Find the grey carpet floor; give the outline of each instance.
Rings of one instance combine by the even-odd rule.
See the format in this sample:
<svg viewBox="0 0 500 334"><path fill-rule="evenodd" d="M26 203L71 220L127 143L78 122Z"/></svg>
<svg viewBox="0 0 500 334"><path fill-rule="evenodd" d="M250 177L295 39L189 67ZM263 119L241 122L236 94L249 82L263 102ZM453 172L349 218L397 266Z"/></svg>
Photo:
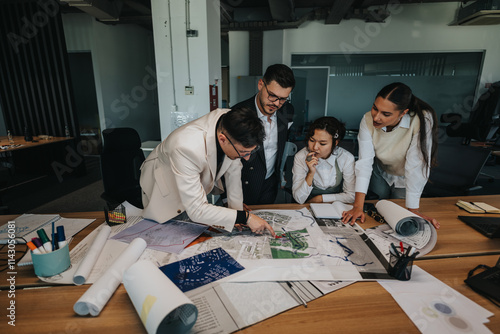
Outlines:
<svg viewBox="0 0 500 334"><path fill-rule="evenodd" d="M105 205L105 203L100 197L103 191L103 186L102 181L98 181L79 189L54 200L37 207L29 210L28 213L41 214L56 213L73 212L102 211Z"/></svg>

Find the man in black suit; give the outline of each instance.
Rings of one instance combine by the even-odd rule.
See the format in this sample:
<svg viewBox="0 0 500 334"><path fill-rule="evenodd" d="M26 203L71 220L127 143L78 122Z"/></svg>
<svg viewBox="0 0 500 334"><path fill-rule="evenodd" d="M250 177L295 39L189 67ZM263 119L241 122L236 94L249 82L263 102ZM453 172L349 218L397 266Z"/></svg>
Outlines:
<svg viewBox="0 0 500 334"><path fill-rule="evenodd" d="M288 66L281 64L276 64L268 67L262 79L258 83L258 94L234 106L234 108L246 107L255 110L264 125L266 137L260 148L248 161L242 159L243 167L241 172L244 203L249 205L258 204L271 204L275 202L278 190L280 165L288 135L288 130L292 122L294 110L292 105L288 102L289 96L295 85L294 74Z"/></svg>

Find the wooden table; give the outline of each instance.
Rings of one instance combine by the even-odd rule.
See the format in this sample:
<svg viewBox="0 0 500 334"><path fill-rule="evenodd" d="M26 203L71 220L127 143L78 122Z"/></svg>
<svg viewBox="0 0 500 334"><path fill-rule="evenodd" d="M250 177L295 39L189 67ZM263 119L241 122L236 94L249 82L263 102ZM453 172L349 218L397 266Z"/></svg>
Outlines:
<svg viewBox="0 0 500 334"><path fill-rule="evenodd" d="M496 254L500 254L500 238L492 239L487 238L458 219L457 215L470 215L455 205L459 198L468 201L482 201L500 208L500 195L489 195L487 196L435 198L425 198L421 200L421 211L430 216L437 218L442 227L438 230L438 239L436 245L432 251L421 259ZM70 246L70 250L95 228L104 222L104 212L65 213L60 215L66 218L92 218L97 220L76 235ZM17 267L18 276L17 281L18 287L30 287L50 284L40 281L34 274L32 266ZM298 209L309 206L297 204L276 204L268 205L253 206L252 209ZM366 222L361 225L364 229L379 225L373 218L368 217ZM0 216L0 226L17 217L18 215ZM0 272L0 288L6 287L6 272ZM394 200L397 204L404 205L404 200ZM26 248L22 245L18 250Z"/></svg>
<svg viewBox="0 0 500 334"><path fill-rule="evenodd" d="M241 333L325 333L334 331L340 333L419 333L418 329L398 305L389 293L376 282L358 282L352 285L324 296L308 303L308 308L299 306L244 329ZM16 291L16 332L23 333L31 332L35 327L39 333L63 333L67 332L90 333L145 333L143 326L122 284L98 317L80 317L73 312L73 305L89 287L87 286L64 286ZM463 283L468 271L478 264L494 265L499 257L490 255L461 258L434 259L418 262L420 267L472 300L495 314L487 325L492 331L500 329L500 310L487 300L473 291ZM5 333L12 332L5 319L0 322L0 332ZM1 291L1 308L5 310L6 291Z"/></svg>
<svg viewBox="0 0 500 334"><path fill-rule="evenodd" d="M310 302L307 309L300 306L242 330L246 333L266 333L273 332L284 333L327 332L333 330L340 332L394 332L417 333L418 330L389 294L377 282L359 282L345 288ZM76 316L72 307L89 286L67 286L41 287L47 284L42 282L34 275L32 266L17 268L15 290L16 310L16 327L19 332L26 332L35 328L42 332L103 332L142 333L144 329L132 305L124 288L120 286L100 315L96 318ZM457 219L457 215L469 214L454 205L459 198L430 198L421 200L421 211L439 220L442 226L438 233L438 241L433 251L425 258L414 263L420 267L495 314L487 326L492 330L500 328L500 310L484 298L474 292L463 283L469 271L478 264L494 265L497 260L500 253L500 240L486 238ZM104 222L103 212L88 212L86 213L64 213L62 217L73 218L96 218L95 222L75 236L70 248L74 246L92 230ZM6 311L9 290L6 272L1 272L0 277L0 307ZM460 198L469 201L483 201L500 208L500 194L491 196L465 197ZM254 207L262 209L298 209L305 205L291 204L287 205L270 205ZM11 328L5 319L0 322L0 332L10 332ZM0 216L1 226L17 216ZM379 224L370 218L362 226L366 228ZM36 289L22 289L25 287L40 287ZM396 200L400 205L405 203Z"/></svg>
<svg viewBox="0 0 500 334"><path fill-rule="evenodd" d="M10 147L6 149L0 149L0 152L6 152L24 149L53 143L66 141L74 139L73 137L50 137L50 139L42 139L39 137L33 137L34 141L26 142L23 136L13 136L13 143L10 143L7 136L0 136L0 146L11 145L23 145L16 147Z"/></svg>

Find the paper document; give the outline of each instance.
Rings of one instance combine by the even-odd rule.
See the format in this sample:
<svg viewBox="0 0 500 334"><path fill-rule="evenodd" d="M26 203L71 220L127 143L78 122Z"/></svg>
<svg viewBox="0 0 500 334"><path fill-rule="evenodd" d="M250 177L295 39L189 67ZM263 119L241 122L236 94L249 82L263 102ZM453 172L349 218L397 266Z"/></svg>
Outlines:
<svg viewBox="0 0 500 334"><path fill-rule="evenodd" d="M130 244L111 265L101 277L93 284L86 291L74 305L73 310L79 315L84 316L89 314L97 317L122 281L124 272L134 263L139 259L146 247L146 242L142 239L138 238L131 242Z"/></svg>
<svg viewBox="0 0 500 334"><path fill-rule="evenodd" d="M191 300L174 285L154 264L149 261L138 261L127 269L123 276L123 284L142 322L148 333L188 333L197 321L198 314L198 310Z"/></svg>
<svg viewBox="0 0 500 334"><path fill-rule="evenodd" d="M163 224L159 224L153 221L144 219L136 224L120 232L112 237L113 239L129 243L135 238L139 237L145 240L149 248L165 252L179 253L188 245L208 228L208 226L194 223L175 220L170 220Z"/></svg>
<svg viewBox="0 0 500 334"><path fill-rule="evenodd" d="M111 227L106 224L102 224L99 228L96 236L92 244L86 254L83 260L79 265L74 275L73 280L74 284L81 285L85 283L101 252L105 245L111 231Z"/></svg>
<svg viewBox="0 0 500 334"><path fill-rule="evenodd" d="M15 219L16 233L16 237L22 237L27 241L31 241L32 238L38 237L37 230L41 229L45 230L46 234L51 238L52 228L52 222L54 222L55 227L60 226L64 226L66 240L68 240L96 220L94 219L87 219L65 218L58 215L23 214ZM19 266L32 265L31 252L27 252L25 256L18 263ZM5 225L0 228L0 233L7 232L3 229L7 226ZM0 245L4 240L0 239ZM0 238L2 238L3 234L1 234Z"/></svg>
<svg viewBox="0 0 500 334"><path fill-rule="evenodd" d="M426 272L414 264L412 271L411 281L384 281L380 280L379 283L390 293L403 310L410 318L422 333L492 333L489 329L483 325L493 314L444 283Z"/></svg>

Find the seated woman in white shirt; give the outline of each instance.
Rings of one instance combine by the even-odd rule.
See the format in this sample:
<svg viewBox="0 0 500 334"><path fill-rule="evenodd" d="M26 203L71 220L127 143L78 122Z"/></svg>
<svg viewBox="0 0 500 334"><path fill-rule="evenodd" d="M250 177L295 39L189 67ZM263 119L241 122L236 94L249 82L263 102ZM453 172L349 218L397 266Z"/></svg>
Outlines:
<svg viewBox="0 0 500 334"><path fill-rule="evenodd" d="M321 117L313 122L310 126L306 138L306 147L296 153L292 170L293 174L293 183L292 190L295 201L301 204L306 202L313 203L340 201L346 203L352 203L354 199L354 189L355 185L354 164L355 159L351 153L337 145L344 138L346 130L344 124L333 117Z"/></svg>
<svg viewBox="0 0 500 334"><path fill-rule="evenodd" d="M343 221L353 224L358 217L364 223L363 205L368 188L378 195L380 199L393 198L405 198L407 209L429 221L438 229L440 224L435 219L428 217L418 211L421 194L428 179L431 167L435 162L435 156L437 144L437 121L435 112L430 105L416 97L408 86L399 82L386 85L377 95L370 111L366 113L361 121L358 137L359 149L359 158L356 164L356 174L355 197L353 209L343 213Z"/></svg>

